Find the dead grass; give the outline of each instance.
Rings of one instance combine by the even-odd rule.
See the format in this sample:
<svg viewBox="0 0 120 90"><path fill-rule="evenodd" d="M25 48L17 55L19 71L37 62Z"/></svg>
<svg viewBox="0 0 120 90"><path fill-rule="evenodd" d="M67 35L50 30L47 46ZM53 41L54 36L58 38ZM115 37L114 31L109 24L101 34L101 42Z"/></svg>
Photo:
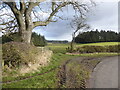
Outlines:
<svg viewBox="0 0 120 90"><path fill-rule="evenodd" d="M35 58L39 59L35 62L37 63L32 64L30 61L28 64L28 66L24 66L21 68L20 69L20 74L23 74L32 72L32 73L38 70L38 68L43 67L47 65L48 65L49 61L50 63L50 58L52 55L52 51L44 49L43 49L40 54ZM40 49L40 48L39 47L39 49Z"/></svg>
<svg viewBox="0 0 120 90"><path fill-rule="evenodd" d="M52 51L48 50L44 48L38 48L29 44L17 42L8 42L10 43L3 44L3 59L4 63L3 68L3 75L6 76L12 75L12 74L16 76L18 74L23 74L32 72L36 71L39 67L43 67L47 65L50 61L50 57L52 56Z"/></svg>

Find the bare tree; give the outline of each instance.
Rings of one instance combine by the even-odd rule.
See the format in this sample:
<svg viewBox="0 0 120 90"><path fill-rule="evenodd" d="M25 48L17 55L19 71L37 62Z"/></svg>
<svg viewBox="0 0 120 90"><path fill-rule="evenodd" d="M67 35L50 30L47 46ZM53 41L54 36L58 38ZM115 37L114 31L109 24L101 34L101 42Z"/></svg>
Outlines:
<svg viewBox="0 0 120 90"><path fill-rule="evenodd" d="M86 19L88 18L84 17L79 17L75 16L71 23L70 22L70 26L73 28L72 39L72 40L70 44L70 51L72 52L74 50L74 46L75 38L77 33L83 32L89 29L91 27L86 23Z"/></svg>
<svg viewBox="0 0 120 90"><path fill-rule="evenodd" d="M48 8L44 6L43 7L43 3L47 0L38 0L39 2L31 0L19 0L19 2L15 0L12 0L12 2L5 2L5 0L2 0L0 6L0 12L1 10L0 17L0 23L2 30L2 32L6 32L7 31L11 32L16 30L17 31L18 31L21 38L21 42L30 43L31 39L32 30L36 27L41 26L45 26L49 24L51 22L56 22L55 17L60 17L56 15L58 14L56 13L61 12L59 11L63 9L62 8L67 6L70 5L72 6L74 10L78 12L81 16L84 15L85 12L89 10L87 3L83 2L79 2L79 1L74 2L74 0L69 2L55 2L55 0L50 2L49 3L50 9L48 6L49 12L48 12L43 8ZM38 14L40 13L38 12L46 13L50 15L45 19L41 19L42 16ZM5 17L7 17L7 21L6 19ZM92 3L91 0L90 3ZM4 12L6 13L1 13Z"/></svg>

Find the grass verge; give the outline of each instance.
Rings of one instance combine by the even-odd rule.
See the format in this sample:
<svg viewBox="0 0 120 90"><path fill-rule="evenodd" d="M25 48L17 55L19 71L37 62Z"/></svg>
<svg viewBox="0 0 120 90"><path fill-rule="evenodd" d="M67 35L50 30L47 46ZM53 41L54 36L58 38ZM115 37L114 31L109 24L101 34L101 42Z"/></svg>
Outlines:
<svg viewBox="0 0 120 90"><path fill-rule="evenodd" d="M109 56L114 56L119 54L115 53L95 53L93 54L83 54L79 55L80 57L81 58L74 59L65 64L64 63L62 67L59 71L58 76L59 80L58 87L61 88L79 88L83 90L86 88L88 83L87 83L89 79L89 77L91 73L95 67L102 59L103 58Z"/></svg>
<svg viewBox="0 0 120 90"><path fill-rule="evenodd" d="M14 83L2 84L2 87L5 88L57 88L57 82L59 81L59 77L58 79L57 74L59 70L59 68L57 68L59 66L66 61L73 58L80 57L78 56L85 57L95 57L110 56L114 56L119 54L115 53L99 53L89 54L73 55L69 55L58 53L57 54L53 54L52 59L51 57L51 61L48 66L44 67L39 69L39 71L37 71L34 73L30 73L23 75L19 75L15 77L11 76L4 77L3 75L3 81L18 80L18 79L30 76L34 76L40 73L43 73L50 70L54 68L56 68L55 70L52 71L43 75L38 76L28 79L20 81Z"/></svg>
<svg viewBox="0 0 120 90"><path fill-rule="evenodd" d="M61 65L60 64L66 60L77 57L77 56L66 55L59 53L55 54L54 54L51 59L51 63L50 61L49 66L44 67L39 69L39 71L37 71L34 73L30 73L23 75L19 75L15 77L14 75L14 77L9 75L10 76L4 77L3 78L3 82L5 81L9 81L18 80L22 78L30 76L34 76L40 73L43 73L48 71L54 68L57 68L54 70L52 72L44 74L45 75L38 76L25 80L20 81L13 83L3 84L3 88L51 88L49 87L54 88L56 88L56 84L54 84L58 81L56 81L57 79L56 75L57 73L57 69L58 71L57 67Z"/></svg>

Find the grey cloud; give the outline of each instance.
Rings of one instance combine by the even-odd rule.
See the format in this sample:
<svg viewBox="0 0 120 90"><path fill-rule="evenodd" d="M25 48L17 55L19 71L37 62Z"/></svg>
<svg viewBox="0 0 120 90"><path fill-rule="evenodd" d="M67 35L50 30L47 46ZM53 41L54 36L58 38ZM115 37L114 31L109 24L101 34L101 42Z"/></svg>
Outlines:
<svg viewBox="0 0 120 90"><path fill-rule="evenodd" d="M51 23L47 26L43 28L36 28L38 29L33 31L37 31L36 32L41 34L45 36L46 36L47 39L51 38L56 39L60 39L62 36L63 38L67 35L68 36L71 34L72 30L69 26L69 22L65 20L59 20L59 21L55 23ZM66 39L67 38L63 39L66 40Z"/></svg>
<svg viewBox="0 0 120 90"><path fill-rule="evenodd" d="M118 9L117 11L118 6L117 8L117 2L106 2L98 4L98 6L95 6L97 7L93 10L94 11L89 14L89 18L88 22L93 28L98 27L99 30L99 28L102 29L108 29L106 30L110 29L108 30L112 29L117 31L118 27L117 29L118 25L118 11L117 13Z"/></svg>
<svg viewBox="0 0 120 90"><path fill-rule="evenodd" d="M118 22L118 17L117 19L118 15L117 8L118 8L117 6L117 2L105 2L101 3L98 3L96 7L92 8L92 11L89 13L88 18L88 25L89 23L91 27L95 29L98 28L96 29L107 30L116 30L117 32ZM60 21L62 20L58 21L57 23L50 23L47 27L41 28L39 29L42 29L36 32L43 34L43 36L44 34L47 39L55 39L53 40L59 39L60 41L60 39L64 40L62 39L67 40L71 40L72 29L67 25L71 22L67 21ZM65 12L65 10L63 15L61 12L57 14L61 16L64 15L64 17L68 17L69 19L73 17L72 16L74 13L72 9L70 10L71 9L67 10L70 12Z"/></svg>

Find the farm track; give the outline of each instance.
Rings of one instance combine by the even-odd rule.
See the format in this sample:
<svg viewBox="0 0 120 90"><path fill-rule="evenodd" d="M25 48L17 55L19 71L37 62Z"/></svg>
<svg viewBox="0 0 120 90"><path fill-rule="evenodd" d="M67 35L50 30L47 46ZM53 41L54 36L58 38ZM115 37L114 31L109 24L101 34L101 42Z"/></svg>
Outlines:
<svg viewBox="0 0 120 90"><path fill-rule="evenodd" d="M69 74L69 70L67 66L67 64L74 62L76 62L77 60L78 64L83 63L84 63L84 60L93 60L97 58L83 57L79 57L77 58L76 58L66 61L61 67L58 73L58 76L60 80L59 79L58 86L59 88L66 85L68 81L69 82L72 83L72 85L74 85L76 81L77 80L71 79L73 78L69 76L72 76ZM80 85L76 87L78 88L78 87L82 89L83 90L85 89L87 85L86 84L86 80L85 79L81 81L81 87ZM96 67L91 67L93 68L97 67L95 66ZM69 80L70 80L71 81L69 81Z"/></svg>
<svg viewBox="0 0 120 90"><path fill-rule="evenodd" d="M58 76L60 79L58 83L58 87L60 88L62 86L66 83L66 64L67 64L72 60L67 60L63 65L62 64L58 73Z"/></svg>
<svg viewBox="0 0 120 90"><path fill-rule="evenodd" d="M69 60L64 63L61 67L58 73L58 76L60 79L58 83L58 86L59 88L66 85L68 81L69 82L72 83L72 87L76 81L76 79L71 79L74 77L69 77L73 75L69 75L71 74L67 72L69 72L68 69L67 64L70 63L74 62L75 61L79 61L78 64L82 63L83 64L87 62L85 62L83 61L90 60L99 60L98 64L97 62L95 66L94 64L91 68L91 66L88 65L90 64L86 64L89 66L87 68L90 68L90 71L91 73L95 71L94 70L97 66L97 64L98 66L100 62L104 61L104 59L109 58L115 57L113 56L106 56L104 57L97 58L91 57L93 58L87 57L80 57ZM89 80L90 79L86 80L85 79L81 81L81 86L76 86L76 88L82 88L80 89L85 90L85 88L89 88L89 84L90 84Z"/></svg>

